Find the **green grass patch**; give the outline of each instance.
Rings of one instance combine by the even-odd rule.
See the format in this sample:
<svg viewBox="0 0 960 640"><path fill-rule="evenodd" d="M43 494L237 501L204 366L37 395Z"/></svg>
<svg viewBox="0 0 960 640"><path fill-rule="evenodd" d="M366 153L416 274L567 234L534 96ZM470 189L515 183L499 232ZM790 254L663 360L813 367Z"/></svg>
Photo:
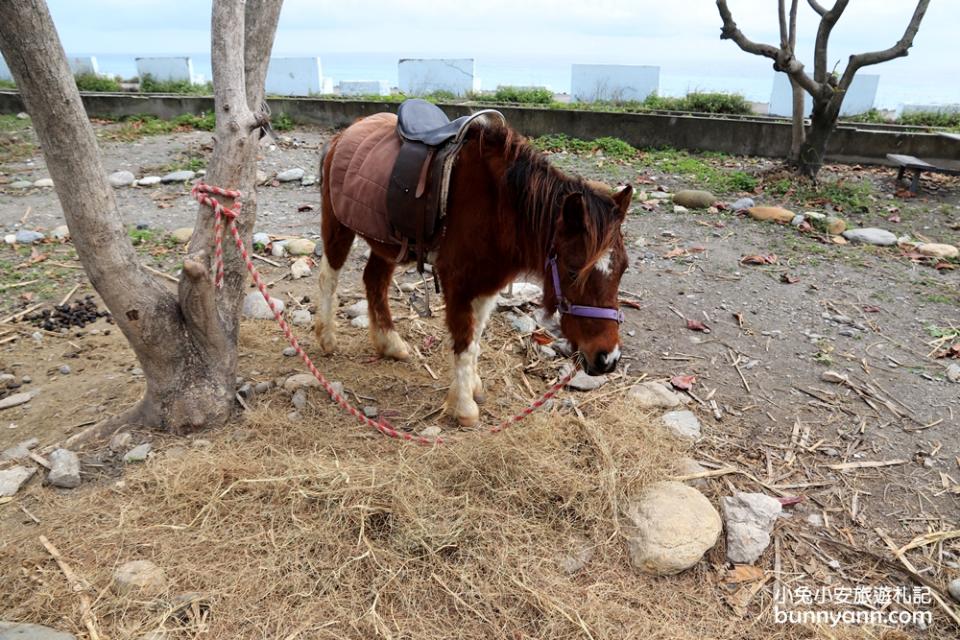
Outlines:
<svg viewBox="0 0 960 640"><path fill-rule="evenodd" d="M276 116L271 116L270 126L276 131L287 131L294 128L294 122L292 118L285 113L281 113Z"/></svg>
<svg viewBox="0 0 960 640"><path fill-rule="evenodd" d="M540 105L552 103L553 98L553 94L550 90L540 87L527 88L523 87L501 86L495 92L486 94L473 94L469 97L476 102L488 102L506 104L535 104Z"/></svg>
<svg viewBox="0 0 960 640"><path fill-rule="evenodd" d="M592 154L603 153L604 156L620 160L633 160L639 152L626 142L617 138L604 137L589 141L569 137L563 134L549 134L531 140L531 144L539 150L556 153L563 152L582 154Z"/></svg>
<svg viewBox="0 0 960 640"><path fill-rule="evenodd" d="M17 162L25 159L36 153L36 147L27 131L31 124L30 118L22 119L12 115L0 115L0 165L11 162Z"/></svg>
<svg viewBox="0 0 960 640"><path fill-rule="evenodd" d="M78 90L90 92L120 92L122 89L118 81L112 77L102 76L95 74L80 74L74 77Z"/></svg>
<svg viewBox="0 0 960 640"><path fill-rule="evenodd" d="M212 112L200 115L184 114L169 120L165 120L149 115L138 115L126 117L120 120L121 126L108 132L104 137L122 141L132 141L147 136L194 130L213 131L215 127L215 116Z"/></svg>
<svg viewBox="0 0 960 640"><path fill-rule="evenodd" d="M667 148L646 150L640 156L641 165L667 173L679 175L696 186L708 189L716 194L734 193L755 190L759 181L753 176L741 170L730 170L712 165L708 160L723 157L725 154L713 153L696 154L684 151Z"/></svg>
<svg viewBox="0 0 960 640"><path fill-rule="evenodd" d="M0 89L16 89L16 85L14 81L8 80L0 80Z"/></svg>
<svg viewBox="0 0 960 640"><path fill-rule="evenodd" d="M830 203L845 212L868 212L873 202L872 197L875 190L869 180L824 180L814 183L804 178L796 177L794 178L781 178L764 184L764 190L767 194L795 201L811 207L819 207Z"/></svg>
<svg viewBox="0 0 960 640"><path fill-rule="evenodd" d="M906 114L902 114L897 122L901 124L928 127L940 129L960 130L960 112L929 111L931 112L919 112Z"/></svg>
<svg viewBox="0 0 960 640"><path fill-rule="evenodd" d="M744 115L752 113L751 104L740 94L716 92L693 92L681 97L662 97L654 94L647 97L642 104L647 110L670 110L721 114Z"/></svg>
<svg viewBox="0 0 960 640"><path fill-rule="evenodd" d="M0 116L0 134L7 133L14 133L29 128L31 124L30 118L22 119L13 114L5 114Z"/></svg>
<svg viewBox="0 0 960 640"><path fill-rule="evenodd" d="M148 74L140 79L140 91L146 93L160 93L179 94L202 95L213 95L213 88L212 83L196 84L183 80L176 81L172 80L157 80Z"/></svg>

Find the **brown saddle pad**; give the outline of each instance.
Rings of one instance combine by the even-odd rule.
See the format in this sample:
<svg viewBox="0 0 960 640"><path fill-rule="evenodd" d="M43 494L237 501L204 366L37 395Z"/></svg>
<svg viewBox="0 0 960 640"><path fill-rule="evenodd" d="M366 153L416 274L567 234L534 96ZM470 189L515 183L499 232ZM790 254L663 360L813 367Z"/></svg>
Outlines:
<svg viewBox="0 0 960 640"><path fill-rule="evenodd" d="M363 236L385 243L400 244L399 240L391 234L387 213L387 191L392 170L402 143L396 132L397 116L389 113L378 113L353 124L341 134L332 150L333 155L329 176L324 176L324 180L329 182L333 212L338 221Z"/></svg>

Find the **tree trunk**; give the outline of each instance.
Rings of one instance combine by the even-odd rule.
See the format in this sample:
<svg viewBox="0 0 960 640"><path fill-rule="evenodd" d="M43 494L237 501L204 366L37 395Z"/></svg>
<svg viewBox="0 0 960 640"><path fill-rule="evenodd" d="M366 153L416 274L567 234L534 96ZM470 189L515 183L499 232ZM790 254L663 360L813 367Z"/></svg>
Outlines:
<svg viewBox="0 0 960 640"><path fill-rule="evenodd" d="M125 424L136 424L178 432L225 423L234 406L240 302L245 282L244 264L231 244L225 247L225 276L223 289L216 291L210 278L214 223L209 208L201 206L176 295L140 265L127 233L111 187L107 182L92 126L88 121L52 20L44 0L9 0L0 3L0 45L31 116L76 249L90 281L108 307L142 365L147 382L143 397L134 407L97 425L87 436L104 435ZM213 184L245 193L243 213L238 223L247 244L256 218L254 182L258 132L265 116L256 113L263 99L263 84L282 0L215 0L213 9L212 52L216 115L215 147L206 178ZM245 74L252 82L245 86Z"/></svg>
<svg viewBox="0 0 960 640"><path fill-rule="evenodd" d="M805 140L801 146L797 166L802 175L815 179L822 166L828 142L838 120L840 105L842 97L836 94L826 101L815 97L813 107L810 126L806 134Z"/></svg>
<svg viewBox="0 0 960 640"><path fill-rule="evenodd" d="M805 140L804 103L805 92L801 86L792 78L790 78L792 90L792 134L790 156L790 160L793 164L798 165L800 156L801 148Z"/></svg>

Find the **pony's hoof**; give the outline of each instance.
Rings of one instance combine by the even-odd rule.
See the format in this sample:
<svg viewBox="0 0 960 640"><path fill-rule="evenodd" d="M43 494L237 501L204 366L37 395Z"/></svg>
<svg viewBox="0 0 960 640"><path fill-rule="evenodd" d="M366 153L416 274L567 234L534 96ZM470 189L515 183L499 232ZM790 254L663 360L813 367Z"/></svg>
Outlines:
<svg viewBox="0 0 960 640"><path fill-rule="evenodd" d="M319 346L322 352L326 354L332 353L336 350L337 344L337 339L335 334L331 331L317 330L316 334Z"/></svg>
<svg viewBox="0 0 960 640"><path fill-rule="evenodd" d="M392 330L384 333L378 332L374 332L374 342L379 354L383 357L405 362L410 360L410 351L408 346L403 340L395 331Z"/></svg>
<svg viewBox="0 0 960 640"><path fill-rule="evenodd" d="M464 428L474 428L479 425L480 420L479 417L479 411L477 414L469 415L461 415L457 416L457 420L460 426Z"/></svg>

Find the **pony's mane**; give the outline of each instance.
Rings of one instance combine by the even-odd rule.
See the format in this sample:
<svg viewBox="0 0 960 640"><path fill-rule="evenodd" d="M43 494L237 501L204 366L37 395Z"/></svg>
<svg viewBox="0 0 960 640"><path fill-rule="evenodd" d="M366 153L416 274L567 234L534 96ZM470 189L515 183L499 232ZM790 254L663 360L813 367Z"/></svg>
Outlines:
<svg viewBox="0 0 960 640"><path fill-rule="evenodd" d="M544 260L551 249L563 203L567 195L581 193L585 208L585 238L587 259L580 273L582 280L609 248L619 225L609 195L601 195L596 188L580 177L566 174L551 164L545 155L536 149L521 135L507 125L487 125L480 128L480 143L485 150L492 148L501 150L507 169L502 179L502 185L515 208L527 222L527 228L532 229Z"/></svg>

